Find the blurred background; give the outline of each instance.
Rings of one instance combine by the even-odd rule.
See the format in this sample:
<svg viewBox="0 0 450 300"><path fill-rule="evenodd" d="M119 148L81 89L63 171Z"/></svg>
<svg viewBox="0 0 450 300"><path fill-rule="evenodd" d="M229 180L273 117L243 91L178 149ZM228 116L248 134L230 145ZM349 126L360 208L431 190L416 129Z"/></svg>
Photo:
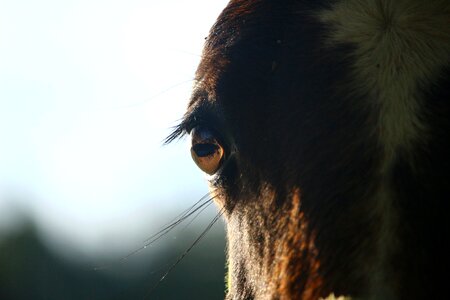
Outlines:
<svg viewBox="0 0 450 300"><path fill-rule="evenodd" d="M156 284L173 263L187 250L218 213L212 204L149 246L148 239L208 192L205 178L191 161L186 138L165 147L162 142L181 117L186 107L204 40L212 24L226 4L227 0L129 0L125 1L87 0L0 0L0 299L224 299L225 245L223 223L220 219L208 233L155 289Z"/></svg>

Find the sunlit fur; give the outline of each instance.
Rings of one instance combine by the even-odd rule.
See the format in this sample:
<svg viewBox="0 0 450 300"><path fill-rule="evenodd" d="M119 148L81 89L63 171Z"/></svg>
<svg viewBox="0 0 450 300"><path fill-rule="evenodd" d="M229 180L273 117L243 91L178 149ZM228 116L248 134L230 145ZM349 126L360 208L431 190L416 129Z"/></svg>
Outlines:
<svg viewBox="0 0 450 300"><path fill-rule="evenodd" d="M224 217L227 225L229 286L227 299L420 299L445 299L448 292L445 272L449 271L449 220L450 184L447 175L450 165L450 0L233 0L222 13L207 38L191 101L183 122L169 140L199 125L210 129L226 152L222 168L209 180L218 205L225 209Z"/></svg>

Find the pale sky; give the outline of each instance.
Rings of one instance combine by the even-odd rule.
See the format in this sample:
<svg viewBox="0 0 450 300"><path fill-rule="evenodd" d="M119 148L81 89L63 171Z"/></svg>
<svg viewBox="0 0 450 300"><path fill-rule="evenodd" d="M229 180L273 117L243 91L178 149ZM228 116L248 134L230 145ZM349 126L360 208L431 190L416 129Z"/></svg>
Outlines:
<svg viewBox="0 0 450 300"><path fill-rule="evenodd" d="M65 238L78 246L96 249L103 247L106 241L120 237L123 244L129 239L143 239L138 234L151 234L154 227L166 218L187 207L207 192L207 185L203 175L191 161L187 139L163 148L162 141L182 115L188 100L194 73L199 60L204 39L215 19L226 4L227 0L129 0L117 1L87 0L65 1L0 0L0 233L9 230L21 211L37 222L42 231L57 239Z"/></svg>

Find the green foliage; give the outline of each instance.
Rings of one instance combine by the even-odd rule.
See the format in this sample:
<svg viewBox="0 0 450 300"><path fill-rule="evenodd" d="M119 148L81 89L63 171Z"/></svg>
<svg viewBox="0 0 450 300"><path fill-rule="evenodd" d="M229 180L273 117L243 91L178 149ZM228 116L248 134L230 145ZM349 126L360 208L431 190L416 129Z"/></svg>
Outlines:
<svg viewBox="0 0 450 300"><path fill-rule="evenodd" d="M19 232L0 241L0 300L20 300L24 299L45 300L73 300L91 299L96 300L142 299L147 295L146 299L223 299L224 295L225 237L222 230L215 230L196 246L191 252L149 296L148 293L159 279L169 264L189 246L189 242L193 241L201 230L184 231L182 237L169 247L162 249L156 255L160 255L152 261L161 262L160 273L151 268L128 277L127 272L117 268L114 272L94 271L92 267L67 261L52 253L38 237L32 225L25 227ZM146 264L142 262L141 267L146 268ZM124 268L129 263L125 261Z"/></svg>

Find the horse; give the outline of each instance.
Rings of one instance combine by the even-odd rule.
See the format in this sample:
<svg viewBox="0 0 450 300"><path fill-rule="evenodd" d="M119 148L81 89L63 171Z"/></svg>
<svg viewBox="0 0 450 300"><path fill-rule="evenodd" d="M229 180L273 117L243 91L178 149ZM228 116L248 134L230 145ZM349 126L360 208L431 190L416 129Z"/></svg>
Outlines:
<svg viewBox="0 0 450 300"><path fill-rule="evenodd" d="M227 299L384 299L446 299L449 264L449 222L450 183L447 177L450 165L450 0L231 0L209 32L195 77L195 83L186 114L167 141L187 134L191 135L191 155L198 167L206 173L212 196L225 220L227 233Z"/></svg>

